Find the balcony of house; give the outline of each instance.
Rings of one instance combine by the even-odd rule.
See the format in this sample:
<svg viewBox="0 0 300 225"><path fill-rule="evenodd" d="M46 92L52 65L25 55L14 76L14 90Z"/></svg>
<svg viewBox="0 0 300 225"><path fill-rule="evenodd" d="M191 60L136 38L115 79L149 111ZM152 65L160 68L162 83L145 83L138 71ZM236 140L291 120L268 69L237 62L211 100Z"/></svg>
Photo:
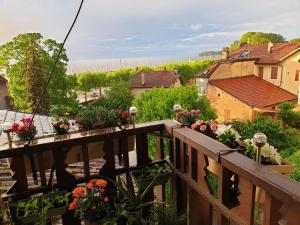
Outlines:
<svg viewBox="0 0 300 225"><path fill-rule="evenodd" d="M208 225L245 225L256 224L273 225L277 224L300 225L300 185L260 164L229 148L213 139L171 120L160 121L84 132L80 132L54 137L45 137L35 140L28 145L7 144L0 147L0 156L2 164L8 165L14 182L2 181L1 187L6 190L2 195L2 199L10 208L10 218L16 224L22 224L17 206L12 202L18 202L33 196L45 195L59 191L71 192L75 187L82 185L94 178L103 178L110 181L122 180L128 187L131 180L133 171L158 163L166 163L171 170L171 174L167 183L163 182L150 185L142 201L168 202L169 205L177 205L177 214L186 213L186 224L193 225L199 224ZM66 225L81 224L80 218L74 216L73 210L67 210L61 214L61 222ZM148 219L150 214L149 207L142 207L142 219ZM136 190L142 187L133 181Z"/></svg>

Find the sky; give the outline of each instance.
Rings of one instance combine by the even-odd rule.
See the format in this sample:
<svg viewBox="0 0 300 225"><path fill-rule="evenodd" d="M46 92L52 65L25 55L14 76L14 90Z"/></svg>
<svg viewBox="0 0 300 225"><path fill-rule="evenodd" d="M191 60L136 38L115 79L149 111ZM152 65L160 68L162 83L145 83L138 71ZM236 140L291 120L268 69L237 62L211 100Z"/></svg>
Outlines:
<svg viewBox="0 0 300 225"><path fill-rule="evenodd" d="M76 25L66 45L67 53L71 62L78 60L89 60L115 58L164 57L196 56L199 52L211 50L219 50L228 45L233 41L240 38L243 33L249 31L277 32L283 35L288 40L300 36L300 0L182 0L86 0ZM51 38L61 42L71 24L81 0L0 0L0 44L7 42L19 33L32 32L39 32L46 38Z"/></svg>

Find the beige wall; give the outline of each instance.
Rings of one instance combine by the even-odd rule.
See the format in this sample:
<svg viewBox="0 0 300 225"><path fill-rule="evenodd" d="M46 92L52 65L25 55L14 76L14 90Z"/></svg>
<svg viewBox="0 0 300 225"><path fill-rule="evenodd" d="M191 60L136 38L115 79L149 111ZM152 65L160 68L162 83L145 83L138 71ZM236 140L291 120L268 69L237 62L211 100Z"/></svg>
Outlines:
<svg viewBox="0 0 300 225"><path fill-rule="evenodd" d="M257 71L259 71L259 67L263 67L264 68L263 79L277 86L281 85L280 84L282 71L282 67L277 65L256 65L255 68L255 72L254 74L258 76L259 72ZM278 70L277 79L271 79L271 68L273 67L278 67Z"/></svg>
<svg viewBox="0 0 300 225"><path fill-rule="evenodd" d="M299 81L295 81L295 78L296 70L300 70L300 52L299 52L295 54L288 58L278 65L257 65L255 67L255 74L258 75L258 71L260 66L264 67L264 70L263 79L290 92L294 94L298 95L299 83ZM273 66L277 66L278 68L278 74L277 79L271 79L271 69Z"/></svg>
<svg viewBox="0 0 300 225"><path fill-rule="evenodd" d="M5 100L5 96L9 96L9 94L7 84L0 84L0 109L6 109L8 107Z"/></svg>
<svg viewBox="0 0 300 225"><path fill-rule="evenodd" d="M222 122L234 119L247 120L252 120L253 112L252 107L249 106L239 100L228 94L222 90L211 84L209 84L208 87L208 91L207 95L211 102L212 106L216 111L218 116L218 122Z"/></svg>
<svg viewBox="0 0 300 225"><path fill-rule="evenodd" d="M210 80L222 79L229 78L245 76L254 74L255 62L256 61L244 61L242 62L226 63L222 63L216 70L212 75L210 78Z"/></svg>

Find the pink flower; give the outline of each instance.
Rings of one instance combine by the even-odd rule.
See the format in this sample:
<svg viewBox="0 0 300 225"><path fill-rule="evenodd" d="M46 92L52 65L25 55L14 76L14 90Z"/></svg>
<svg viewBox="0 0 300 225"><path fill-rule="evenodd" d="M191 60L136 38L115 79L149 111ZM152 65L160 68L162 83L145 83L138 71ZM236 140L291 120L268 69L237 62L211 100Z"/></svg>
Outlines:
<svg viewBox="0 0 300 225"><path fill-rule="evenodd" d="M210 127L212 131L216 131L218 127L218 126L214 121L210 126Z"/></svg>
<svg viewBox="0 0 300 225"><path fill-rule="evenodd" d="M192 124L191 127L191 129L195 130L197 125L196 124Z"/></svg>
<svg viewBox="0 0 300 225"><path fill-rule="evenodd" d="M195 124L198 125L200 125L204 122L201 120L197 120Z"/></svg>
<svg viewBox="0 0 300 225"><path fill-rule="evenodd" d="M200 131L204 132L207 128L206 125L201 125L200 127Z"/></svg>
<svg viewBox="0 0 300 225"><path fill-rule="evenodd" d="M109 202L109 198L107 197L104 198L104 203L108 203Z"/></svg>

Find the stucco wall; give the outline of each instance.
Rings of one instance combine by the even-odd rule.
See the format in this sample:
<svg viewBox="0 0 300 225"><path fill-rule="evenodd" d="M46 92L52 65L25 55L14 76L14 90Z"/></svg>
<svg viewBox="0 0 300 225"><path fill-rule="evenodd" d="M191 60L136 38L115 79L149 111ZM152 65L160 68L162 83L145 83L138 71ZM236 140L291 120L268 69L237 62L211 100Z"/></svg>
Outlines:
<svg viewBox="0 0 300 225"><path fill-rule="evenodd" d="M263 67L264 69L263 75L263 79L277 86L281 85L280 84L281 79L282 67L277 65L256 65L255 68L255 75L257 75L258 77L259 71L259 67ZM277 79L271 79L271 73L272 67L276 67L278 68Z"/></svg>
<svg viewBox="0 0 300 225"><path fill-rule="evenodd" d="M222 122L234 119L247 120L251 120L252 118L252 107L249 106L237 99L211 84L209 84L208 87L208 91L207 95L211 102L212 106L216 111L218 116L218 122Z"/></svg>
<svg viewBox="0 0 300 225"><path fill-rule="evenodd" d="M7 84L4 84L0 83L0 109L6 109L7 107L6 101L5 100L5 96L8 96L9 94Z"/></svg>
<svg viewBox="0 0 300 225"><path fill-rule="evenodd" d="M210 80L221 79L237 77L245 76L254 74L255 62L256 61L244 61L244 62L224 63L221 64L216 70L210 78Z"/></svg>

